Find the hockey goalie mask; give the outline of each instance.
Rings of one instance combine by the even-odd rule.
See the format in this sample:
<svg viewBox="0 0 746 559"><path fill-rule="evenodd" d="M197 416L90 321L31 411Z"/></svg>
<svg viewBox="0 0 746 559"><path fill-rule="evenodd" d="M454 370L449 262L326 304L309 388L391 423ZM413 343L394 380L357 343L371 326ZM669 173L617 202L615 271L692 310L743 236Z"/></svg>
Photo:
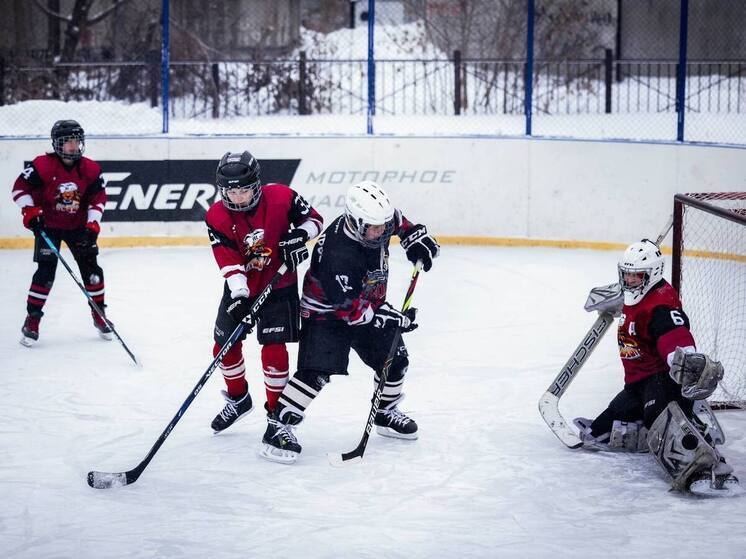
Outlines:
<svg viewBox="0 0 746 559"><path fill-rule="evenodd" d="M221 158L216 171L216 184L219 190L223 203L228 209L236 211L252 211L260 201L262 190L259 174L260 170L259 163L248 150L240 154L227 153Z"/></svg>
<svg viewBox="0 0 746 559"><path fill-rule="evenodd" d="M85 150L85 139L84 130L76 120L60 120L55 122L51 130L51 135L53 150L64 162L70 165L81 158Z"/></svg>
<svg viewBox="0 0 746 559"><path fill-rule="evenodd" d="M631 306L640 302L650 289L663 279L664 267L664 260L659 248L656 244L646 238L641 241L633 244L627 248L618 263L619 280L624 296L624 304Z"/></svg>
<svg viewBox="0 0 746 559"><path fill-rule="evenodd" d="M363 181L349 188L345 200L345 217L347 230L358 242L369 248L377 248L383 246L390 238L394 231L394 209L387 195L376 183L369 181Z"/></svg>

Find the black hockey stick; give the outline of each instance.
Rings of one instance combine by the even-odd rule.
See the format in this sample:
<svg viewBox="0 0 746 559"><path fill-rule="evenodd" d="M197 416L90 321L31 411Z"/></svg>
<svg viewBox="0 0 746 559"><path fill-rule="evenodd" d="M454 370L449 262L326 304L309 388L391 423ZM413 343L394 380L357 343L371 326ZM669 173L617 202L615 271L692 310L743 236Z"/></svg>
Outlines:
<svg viewBox="0 0 746 559"><path fill-rule="evenodd" d="M381 371L379 381L375 390L373 400L363 435L357 447L352 451L345 453L328 453L328 458L331 465L338 466L361 461L366 448L369 437L379 406L382 393L388 376L389 370L398 349L401 335L401 328L397 328L395 332L393 341L387 357ZM419 260L414 268L413 272L401 312L404 313L410 308L415 287L423 264Z"/></svg>
<svg viewBox="0 0 746 559"><path fill-rule="evenodd" d="M54 244L49 238L44 230L40 230L41 236L59 260L64 266L73 280L87 298L91 307L102 320L106 323L129 356L136 365L142 365L133 353L128 347L101 309L94 301L84 286L76 276L71 268L62 256L60 252Z"/></svg>
<svg viewBox="0 0 746 559"><path fill-rule="evenodd" d="M143 460L134 468L126 472L112 473L97 471L88 472L87 481L89 486L100 489L125 486L136 482L157 452L217 367L224 356L248 328L249 332L254 326L256 321L258 312L274 288L275 284L287 270L287 266L283 264L264 289L257 297L251 307L250 312L235 329L173 418Z"/></svg>

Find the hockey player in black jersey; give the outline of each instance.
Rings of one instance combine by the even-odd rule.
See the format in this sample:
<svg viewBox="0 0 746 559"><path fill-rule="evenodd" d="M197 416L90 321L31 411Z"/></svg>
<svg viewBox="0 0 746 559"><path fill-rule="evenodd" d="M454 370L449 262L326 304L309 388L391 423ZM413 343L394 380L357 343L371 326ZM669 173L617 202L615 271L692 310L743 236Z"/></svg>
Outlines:
<svg viewBox="0 0 746 559"><path fill-rule="evenodd" d="M374 182L364 181L350 188L345 198L345 213L334 220L319 239L314 248L310 267L304 279L301 306L302 323L297 370L282 392L263 439L260 455L269 460L284 463L294 463L302 449L292 430L302 421L306 409L334 374L346 375L350 349L354 349L364 363L374 370L376 384L397 328L408 333L417 327L415 320L416 309L409 309L404 315L385 301L389 268L389 242L392 235L398 235L409 260L414 263L421 261L426 272L431 268L433 259L439 255L439 246L424 225L414 225L392 206L387 194ZM379 435L416 440L418 428L416 422L399 410L397 405L403 398L402 388L408 365L407 349L401 339L385 384L375 422Z"/></svg>

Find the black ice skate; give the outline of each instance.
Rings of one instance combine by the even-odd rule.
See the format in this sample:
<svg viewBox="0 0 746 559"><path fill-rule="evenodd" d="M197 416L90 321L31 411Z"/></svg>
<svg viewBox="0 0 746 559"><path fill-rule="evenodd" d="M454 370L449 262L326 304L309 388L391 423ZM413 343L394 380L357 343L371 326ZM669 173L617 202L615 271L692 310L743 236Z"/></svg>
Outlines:
<svg viewBox="0 0 746 559"><path fill-rule="evenodd" d="M302 449L295 436L293 429L303 419L293 413L287 414L289 423L284 423L276 418L276 414L273 412L267 414L268 425L262 440L261 448L259 453L262 458L271 461L286 464L291 464L296 461Z"/></svg>
<svg viewBox="0 0 746 559"><path fill-rule="evenodd" d="M236 399L231 398L226 391L220 391L227 402L223 409L213 420L211 424L214 433L219 433L226 429L243 417L253 411L253 404L247 388L245 395Z"/></svg>
<svg viewBox="0 0 746 559"><path fill-rule="evenodd" d="M91 312L93 320L93 324L98 331L101 338L107 340L112 340L114 336L112 330L105 320L94 310L92 308Z"/></svg>
<svg viewBox="0 0 746 559"><path fill-rule="evenodd" d="M377 427L377 433L380 435L395 438L408 439L413 440L418 438L418 427L415 421L410 418L395 406L388 409L382 409L378 410L374 422Z"/></svg>
<svg viewBox="0 0 746 559"><path fill-rule="evenodd" d="M20 340L21 344L27 347L31 347L38 341L39 333L39 326L42 315L42 313L29 313L27 316L22 329L22 337Z"/></svg>

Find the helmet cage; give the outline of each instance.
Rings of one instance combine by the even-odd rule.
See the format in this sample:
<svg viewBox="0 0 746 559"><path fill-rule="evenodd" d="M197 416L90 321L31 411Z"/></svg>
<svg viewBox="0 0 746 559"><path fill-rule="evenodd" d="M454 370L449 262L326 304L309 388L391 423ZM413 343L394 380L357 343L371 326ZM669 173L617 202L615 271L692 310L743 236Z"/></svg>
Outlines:
<svg viewBox="0 0 746 559"><path fill-rule="evenodd" d="M83 155L85 148L85 138L84 131L80 124L74 120L58 120L53 125L51 131L51 137L53 150L60 158L74 162L79 160ZM72 140L78 141L77 149L71 153L66 153L63 149L66 143Z"/></svg>
<svg viewBox="0 0 746 559"><path fill-rule="evenodd" d="M249 211L256 207L261 197L262 192L261 185L261 181L257 178L256 180L247 184L241 184L239 179L227 181L227 184L219 184L219 190L224 205L229 209L235 211ZM237 203L232 201L229 196L230 190L239 190L243 192L250 192L251 196L247 202L243 203Z"/></svg>
<svg viewBox="0 0 746 559"><path fill-rule="evenodd" d="M367 223L361 218L357 218L346 211L346 223L348 228L352 233L357 241L369 248L379 248L389 241L394 232L395 226L394 216L383 224L373 224ZM373 239L368 239L366 235L368 231L371 227L379 227L384 224L384 229L380 236Z"/></svg>
<svg viewBox="0 0 746 559"><path fill-rule="evenodd" d="M620 265L618 266L619 282L623 292L627 294L636 301L640 300L648 290L651 277L651 268L631 268ZM624 276L624 275L629 273L642 274L642 281L637 285L632 285L628 283Z"/></svg>

